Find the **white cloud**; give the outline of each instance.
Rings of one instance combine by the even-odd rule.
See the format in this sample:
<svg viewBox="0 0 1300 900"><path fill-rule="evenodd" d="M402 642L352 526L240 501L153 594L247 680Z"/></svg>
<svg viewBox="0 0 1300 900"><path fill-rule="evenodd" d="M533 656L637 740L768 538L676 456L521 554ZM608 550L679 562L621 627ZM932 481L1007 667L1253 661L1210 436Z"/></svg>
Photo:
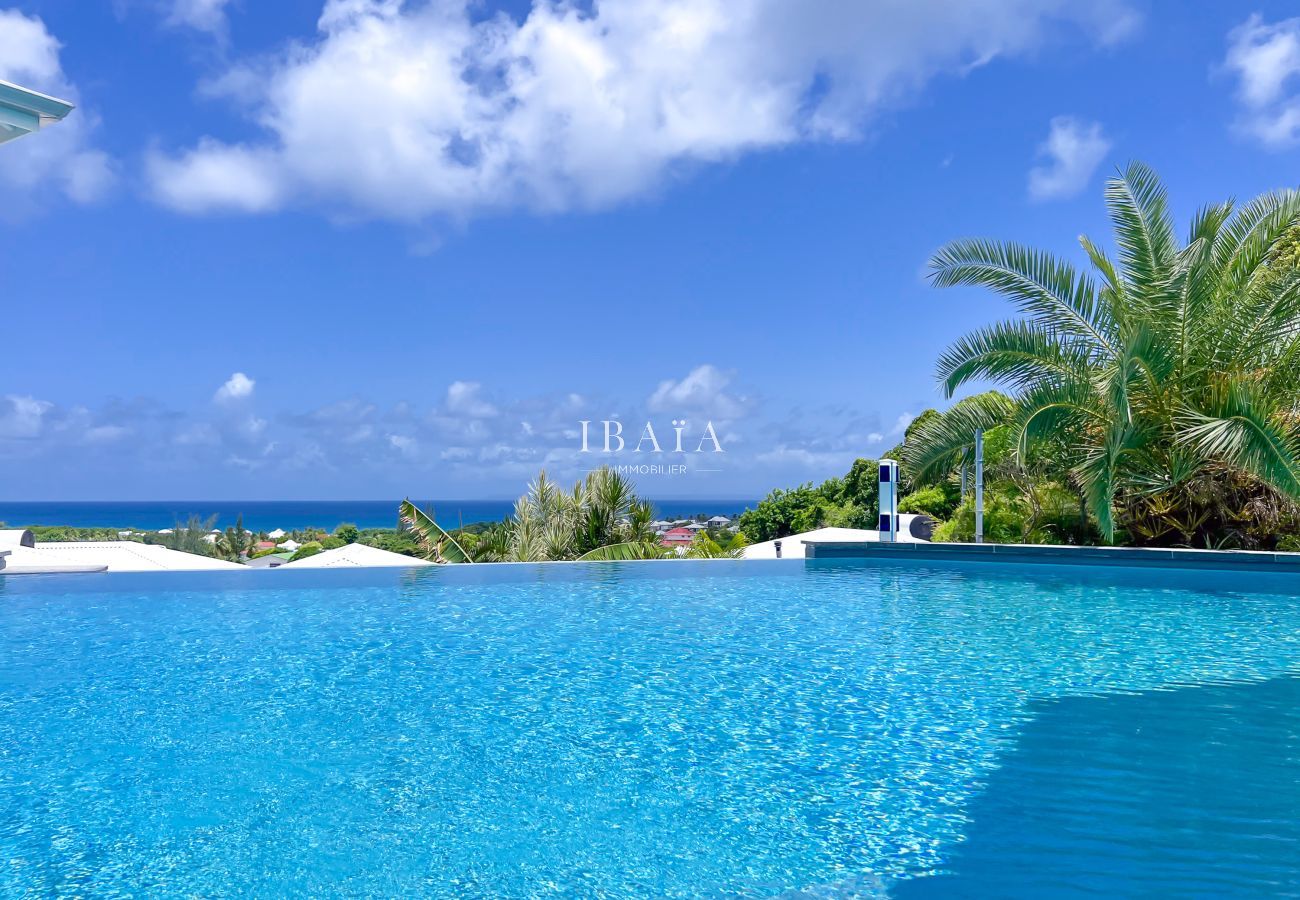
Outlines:
<svg viewBox="0 0 1300 900"><path fill-rule="evenodd" d="M895 437L903 435L916 417L913 413L905 411L899 415L889 433L891 437Z"/></svg>
<svg viewBox="0 0 1300 900"><path fill-rule="evenodd" d="M223 33L226 27L226 8L229 4L229 0L168 0L166 22L171 25L191 28L200 31L216 34Z"/></svg>
<svg viewBox="0 0 1300 900"><path fill-rule="evenodd" d="M650 411L679 415L699 414L717 417L721 420L733 419L742 414L746 405L745 398L733 396L724 390L731 384L731 376L708 364L704 364L694 369L680 380L663 380L647 400L647 407Z"/></svg>
<svg viewBox="0 0 1300 900"><path fill-rule="evenodd" d="M85 441L92 443L108 443L124 439L132 434L132 429L126 426L109 424L90 427L85 434Z"/></svg>
<svg viewBox="0 0 1300 900"><path fill-rule="evenodd" d="M29 439L38 437L41 433L44 423L44 418L54 405L46 401L39 400L31 396L7 395L0 402L0 439Z"/></svg>
<svg viewBox="0 0 1300 900"><path fill-rule="evenodd" d="M1104 134L1100 123L1083 121L1069 116L1058 116L1051 120L1048 138L1038 147L1038 156L1046 161L1031 170L1029 176L1029 196L1038 201L1071 197L1082 191L1112 146L1111 142Z"/></svg>
<svg viewBox="0 0 1300 900"><path fill-rule="evenodd" d="M35 208L37 195L55 188L76 203L90 203L104 196L114 180L113 164L105 153L91 147L91 134L98 123L84 111L74 109L63 121L52 125L36 138L29 136L4 145L5 163L0 168L0 193L5 194L9 210L23 212ZM63 72L60 61L60 44L38 16L26 16L16 10L0 8L0 78L75 102L79 93Z"/></svg>
<svg viewBox="0 0 1300 900"><path fill-rule="evenodd" d="M153 150L147 157L146 166L155 191L169 206L183 212L195 213L216 208L245 213L259 213L274 210L283 201L283 190L263 161L267 153L236 145L226 145L204 138L194 150L172 158Z"/></svg>
<svg viewBox="0 0 1300 900"><path fill-rule="evenodd" d="M495 417L499 410L486 398L481 383L456 381L448 387L446 399L446 408L452 414L478 419Z"/></svg>
<svg viewBox="0 0 1300 900"><path fill-rule="evenodd" d="M289 205L318 205L348 214L410 219L521 207L548 211L609 206L652 190L685 167L731 159L746 152L804 141L853 139L861 135L881 110L905 101L938 74L963 74L997 56L1030 53L1063 29L1081 30L1102 44L1123 37L1137 21L1124 0L1079 4L1063 0L918 0L908 3L787 2L783 0L605 0L590 7L537 0L522 21L500 14L485 17L471 0L327 0L318 23L318 39L233 68L207 88L249 110L264 137L247 145L206 138L191 149L153 156L148 171L158 200L183 211L263 212Z"/></svg>
<svg viewBox="0 0 1300 900"><path fill-rule="evenodd" d="M1228 34L1229 48L1224 66L1238 78L1238 99L1243 109L1239 125L1247 133L1267 146L1278 148L1290 146L1300 142L1300 17L1268 25L1256 13Z"/></svg>
<svg viewBox="0 0 1300 900"><path fill-rule="evenodd" d="M404 456L411 457L417 456L419 451L419 442L414 438L406 435L394 434L389 434L388 439L390 446Z"/></svg>
<svg viewBox="0 0 1300 900"><path fill-rule="evenodd" d="M214 396L215 401L224 403L249 397L253 393L256 381L241 372L235 372L228 380L219 387Z"/></svg>

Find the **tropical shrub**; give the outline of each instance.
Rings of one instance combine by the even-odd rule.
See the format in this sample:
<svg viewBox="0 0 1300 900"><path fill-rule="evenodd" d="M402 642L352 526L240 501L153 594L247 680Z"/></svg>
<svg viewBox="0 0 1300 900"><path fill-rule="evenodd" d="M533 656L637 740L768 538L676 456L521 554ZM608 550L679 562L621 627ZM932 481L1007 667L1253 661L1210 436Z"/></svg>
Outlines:
<svg viewBox="0 0 1300 900"><path fill-rule="evenodd" d="M242 522L242 515L238 515L234 525L228 528L218 536L214 545L217 555L229 561L237 562L247 558L255 551L257 540L255 535L245 529Z"/></svg>
<svg viewBox="0 0 1300 900"><path fill-rule="evenodd" d="M433 517L405 500L399 509L402 522L422 548L424 557L441 562L585 560L597 561L656 558L664 554L649 526L654 516L651 504L637 497L630 480L606 466L593 471L567 491L559 487L543 471L516 503L513 517L498 527L490 527L464 546L456 536L437 525Z"/></svg>
<svg viewBox="0 0 1300 900"><path fill-rule="evenodd" d="M983 522L984 540L989 543L1020 543L1026 541L1028 516L1025 509L1010 495L986 492ZM974 497L968 496L955 510L951 518L937 526L932 537L933 541L956 542L972 542L975 534L975 518Z"/></svg>
<svg viewBox="0 0 1300 900"><path fill-rule="evenodd" d="M334 529L333 536L342 541L344 545L357 542L360 536L360 532L357 526L352 523L342 523Z"/></svg>
<svg viewBox="0 0 1300 900"><path fill-rule="evenodd" d="M322 552L324 548L320 542L313 541L304 544L293 554L289 561L291 562L310 557Z"/></svg>
<svg viewBox="0 0 1300 900"><path fill-rule="evenodd" d="M744 534L737 532L724 541L719 541L708 533L702 532L697 534L686 551L685 556L689 558L739 558L743 550L749 543Z"/></svg>
<svg viewBox="0 0 1300 900"><path fill-rule="evenodd" d="M824 500L809 483L790 490L774 489L752 509L746 509L738 518L738 528L752 541L761 542L812 529L818 526L822 513L819 502Z"/></svg>
<svg viewBox="0 0 1300 900"><path fill-rule="evenodd" d="M844 478L832 478L815 487L810 482L790 490L775 489L753 508L745 510L737 520L737 527L750 541L759 542L826 527L872 528L878 519L878 464L876 460L862 458L855 461Z"/></svg>
<svg viewBox="0 0 1300 900"><path fill-rule="evenodd" d="M217 519L215 515L203 519L196 515L190 515L185 524L175 523L171 534L162 534L152 533L144 535L141 539L143 543L163 546L175 550L201 555L215 557L220 555L216 546L207 539Z"/></svg>
<svg viewBox="0 0 1300 900"><path fill-rule="evenodd" d="M116 528L89 528L65 526L30 526L27 530L31 531L36 542L103 541L117 541L121 539ZM4 524L0 522L0 529L5 528Z"/></svg>
<svg viewBox="0 0 1300 900"><path fill-rule="evenodd" d="M899 514L923 514L941 522L951 517L961 500L959 486L950 480L920 488L902 497L898 504Z"/></svg>
<svg viewBox="0 0 1300 900"><path fill-rule="evenodd" d="M1165 191L1151 169L1135 163L1105 188L1118 251L1116 260L1087 238L1080 239L1094 272L1081 272L1068 262L1018 244L966 239L946 246L932 261L935 284L986 287L1010 299L1023 317L981 329L957 341L939 360L938 378L949 396L971 381L990 381L1010 387L1012 396L985 395L923 424L905 450L908 469L922 481L946 477L978 428L1008 427L1015 436L1016 455L1026 471L1042 473L1082 497L1103 539L1149 544L1215 545L1227 537L1257 544L1271 539L1233 530L1232 524L1258 506L1283 510L1300 498L1300 417L1296 387L1300 380L1300 274L1283 253L1300 211L1300 195L1290 191L1267 194L1239 207L1230 201L1204 207L1194 217L1185 244L1177 241Z"/></svg>

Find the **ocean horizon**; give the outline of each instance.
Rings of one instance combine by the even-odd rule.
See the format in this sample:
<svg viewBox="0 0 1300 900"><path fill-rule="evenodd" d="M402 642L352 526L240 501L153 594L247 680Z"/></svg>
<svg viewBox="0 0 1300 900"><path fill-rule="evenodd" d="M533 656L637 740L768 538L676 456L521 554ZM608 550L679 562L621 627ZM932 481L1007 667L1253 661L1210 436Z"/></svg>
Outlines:
<svg viewBox="0 0 1300 900"><path fill-rule="evenodd" d="M245 527L255 531L269 531L277 528L289 531L313 527L331 530L340 523L350 522L361 528L396 528L399 499L389 500L238 501L224 500L127 501L0 501L0 522L10 527L53 526L155 530L172 527L196 515L203 519L216 516L215 527L228 528L241 514ZM432 510L435 519L445 529L474 523L503 521L513 513L514 500L416 500L421 509ZM698 514L734 516L756 501L731 499L651 500L658 518L683 519Z"/></svg>

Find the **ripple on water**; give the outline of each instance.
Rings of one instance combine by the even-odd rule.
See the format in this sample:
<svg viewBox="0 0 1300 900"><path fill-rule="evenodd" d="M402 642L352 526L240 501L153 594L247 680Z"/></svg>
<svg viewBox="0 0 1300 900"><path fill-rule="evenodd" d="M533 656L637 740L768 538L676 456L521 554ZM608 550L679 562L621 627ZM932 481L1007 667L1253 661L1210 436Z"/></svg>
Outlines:
<svg viewBox="0 0 1300 900"><path fill-rule="evenodd" d="M272 573L0 580L0 893L380 894L466 896L879 896L888 891L959 891L1011 863L1041 895L1060 888L1071 864L1123 859L1136 838L1170 851L1151 867L1152 891L1202 876L1248 892L1263 883L1246 869L1294 886L1295 835L1278 828L1279 805L1295 804L1295 725L1258 685L1285 685L1300 656L1300 607L1267 582L986 567L914 569L845 563L708 564L494 567L414 573ZM1162 795L1157 788L1186 781L1186 767L1159 768L1200 733L1253 740L1251 752L1184 752L1187 765L1203 760L1203 784L1232 783L1235 806L1209 808L1195 791ZM1213 873L1192 850L1217 841L1228 823L1246 837L1254 868L1229 863ZM1228 705L1232 727L1201 727ZM996 847L1024 845L1024 859L999 857ZM1092 822L1086 840L1055 839ZM1173 811L1153 820L1140 814L1155 805Z"/></svg>

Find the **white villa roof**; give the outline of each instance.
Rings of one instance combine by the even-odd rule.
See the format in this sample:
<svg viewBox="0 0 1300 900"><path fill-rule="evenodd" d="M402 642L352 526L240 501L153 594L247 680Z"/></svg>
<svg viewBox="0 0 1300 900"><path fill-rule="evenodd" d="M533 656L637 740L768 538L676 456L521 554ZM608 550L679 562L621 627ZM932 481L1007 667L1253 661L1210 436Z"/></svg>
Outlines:
<svg viewBox="0 0 1300 900"><path fill-rule="evenodd" d="M267 538L273 540L277 540L286 536L287 532L279 528L267 533Z"/></svg>
<svg viewBox="0 0 1300 900"><path fill-rule="evenodd" d="M130 541L113 542L37 542L34 548L15 546L7 548L12 551L3 571L7 574L108 571L116 572L149 571L244 570L242 565L218 559Z"/></svg>
<svg viewBox="0 0 1300 900"><path fill-rule="evenodd" d="M436 565L436 563L399 554L362 544L353 543L343 547L325 551L285 564L277 568L375 567L415 567Z"/></svg>

